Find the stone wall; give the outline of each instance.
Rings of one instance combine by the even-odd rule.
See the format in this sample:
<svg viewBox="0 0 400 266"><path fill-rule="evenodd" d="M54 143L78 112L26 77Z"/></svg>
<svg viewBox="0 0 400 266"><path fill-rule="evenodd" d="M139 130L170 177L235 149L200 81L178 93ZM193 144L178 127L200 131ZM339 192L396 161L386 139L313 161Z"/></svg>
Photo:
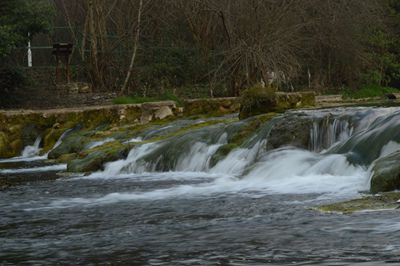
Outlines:
<svg viewBox="0 0 400 266"><path fill-rule="evenodd" d="M55 143L62 133L71 128L83 128L95 130L97 127L105 125L118 127L125 125L145 124L151 121L164 119L176 116L183 110L177 108L174 101L143 104L121 105L114 105L98 107L88 107L77 109L59 109L40 111L27 110L21 111L0 111L0 158L5 158L19 155L24 147L32 144L38 136L42 136L42 140L43 152L48 151Z"/></svg>

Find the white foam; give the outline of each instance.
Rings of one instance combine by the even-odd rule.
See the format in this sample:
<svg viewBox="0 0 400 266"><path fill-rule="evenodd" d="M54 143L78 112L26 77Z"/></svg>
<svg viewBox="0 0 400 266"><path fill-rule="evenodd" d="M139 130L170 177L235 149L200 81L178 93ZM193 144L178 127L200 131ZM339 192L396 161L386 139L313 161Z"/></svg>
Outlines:
<svg viewBox="0 0 400 266"><path fill-rule="evenodd" d="M183 185L174 185L170 188L141 192L126 192L122 193L116 192L104 195L99 197L63 199L56 200L41 209L68 208L83 205L92 206L130 201L151 201L169 198L186 198L225 193L240 193L253 196L267 194L298 194L315 193L319 194L326 193L334 197L353 196L368 188L368 170L350 165L343 155L333 155L323 156L306 151L293 149L285 149L272 152L263 157L261 161L256 164L248 174L240 178L234 176L218 174L197 173L156 173L136 175L116 175L120 178L132 178L150 182L160 180L199 180L201 184ZM104 174L99 175L99 173L88 177L80 177L90 179L105 178Z"/></svg>
<svg viewBox="0 0 400 266"><path fill-rule="evenodd" d="M308 151L293 149L286 149L274 151L265 156L262 161L256 164L251 172L243 179L248 186L253 187L259 187L275 193L290 194L319 193L350 194L356 194L360 191L369 189L369 173L367 169L349 164L345 156L341 155L326 155L322 156Z"/></svg>
<svg viewBox="0 0 400 266"><path fill-rule="evenodd" d="M129 140L124 142L124 144L133 143L138 143L143 141L144 140L140 137L136 137L138 138L133 138Z"/></svg>
<svg viewBox="0 0 400 266"><path fill-rule="evenodd" d="M46 172L49 171L60 171L68 169L66 164L59 164L57 165L46 166L38 167L27 168L11 169L0 169L0 173L2 174L6 174L25 173Z"/></svg>
<svg viewBox="0 0 400 266"><path fill-rule="evenodd" d="M108 180L129 179L142 182L167 181L202 181L213 180L222 176L219 174L213 174L202 172L164 172L156 173L146 172L138 174L132 173L126 173L115 175L106 175L102 172L98 172L87 176L81 176L75 177L69 180L75 180L79 179L88 180Z"/></svg>
<svg viewBox="0 0 400 266"><path fill-rule="evenodd" d="M45 160L47 159L47 155L42 156L26 157L18 156L20 157L15 157L7 159L2 159L1 158L0 163L4 163L21 162L27 162L36 161Z"/></svg>

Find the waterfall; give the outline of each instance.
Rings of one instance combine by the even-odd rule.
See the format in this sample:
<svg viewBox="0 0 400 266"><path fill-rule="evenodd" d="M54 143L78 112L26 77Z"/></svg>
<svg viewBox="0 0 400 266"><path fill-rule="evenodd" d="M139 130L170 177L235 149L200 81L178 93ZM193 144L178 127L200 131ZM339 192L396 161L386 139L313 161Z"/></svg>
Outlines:
<svg viewBox="0 0 400 266"><path fill-rule="evenodd" d="M20 156L15 157L6 159L1 159L0 162L1 163L22 162L25 161L34 161L43 160L47 158L43 156L39 156L40 150L41 150L40 145L42 139L39 135L39 137L37 137L33 145L29 145L24 148Z"/></svg>
<svg viewBox="0 0 400 266"><path fill-rule="evenodd" d="M40 151L40 146L39 148L41 141L41 136L37 137L33 145L29 145L25 147L22 153L22 157L25 158L33 157L39 155Z"/></svg>
<svg viewBox="0 0 400 266"><path fill-rule="evenodd" d="M62 143L63 140L72 129L68 129L61 135L55 144L52 149L51 149L46 153L40 156L40 154L39 156L41 150L40 145L42 138L41 136L37 137L33 145L30 145L26 146L22 152L21 156L19 156L7 159L1 159L0 162L15 162L28 161L32 161L43 160L48 159L48 154Z"/></svg>
<svg viewBox="0 0 400 266"><path fill-rule="evenodd" d="M354 129L350 121L346 118L342 119L330 116L326 116L325 118L318 120L313 121L313 125L310 132L310 143L311 145L310 150L317 152L319 152L325 149L329 148L337 142L347 140L353 133Z"/></svg>
<svg viewBox="0 0 400 266"><path fill-rule="evenodd" d="M210 161L213 154L217 151L219 147L226 143L227 139L227 135L228 134L224 133L215 144L208 145L207 143L203 142L196 142L190 149L188 153L183 156L180 156L177 162L176 166L174 170L179 171L192 171L196 172L201 171L207 171L210 166Z"/></svg>

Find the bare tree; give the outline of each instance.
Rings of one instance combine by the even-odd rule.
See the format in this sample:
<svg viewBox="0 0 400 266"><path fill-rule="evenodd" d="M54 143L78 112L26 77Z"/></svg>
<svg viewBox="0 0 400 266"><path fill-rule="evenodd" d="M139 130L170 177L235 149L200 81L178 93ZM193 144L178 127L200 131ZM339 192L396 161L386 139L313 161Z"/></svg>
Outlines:
<svg viewBox="0 0 400 266"><path fill-rule="evenodd" d="M126 90L129 81L132 73L139 43L140 32L141 20L143 4L143 0L139 0L139 7L137 16L137 20L135 36L133 50L129 67L125 80L121 88L120 93L120 94L124 94Z"/></svg>

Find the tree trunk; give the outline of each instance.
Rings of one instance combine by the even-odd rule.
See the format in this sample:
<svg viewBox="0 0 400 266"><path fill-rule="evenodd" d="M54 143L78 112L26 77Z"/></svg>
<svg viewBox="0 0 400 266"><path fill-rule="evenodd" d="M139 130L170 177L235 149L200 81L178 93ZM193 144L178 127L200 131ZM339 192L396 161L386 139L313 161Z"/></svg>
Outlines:
<svg viewBox="0 0 400 266"><path fill-rule="evenodd" d="M139 7L137 19L136 33L135 37L133 50L129 67L124 83L120 90L120 94L122 95L125 94L127 88L133 69L136 56L139 43L140 30L141 18L142 11L143 5L143 0L140 0L139 5Z"/></svg>

